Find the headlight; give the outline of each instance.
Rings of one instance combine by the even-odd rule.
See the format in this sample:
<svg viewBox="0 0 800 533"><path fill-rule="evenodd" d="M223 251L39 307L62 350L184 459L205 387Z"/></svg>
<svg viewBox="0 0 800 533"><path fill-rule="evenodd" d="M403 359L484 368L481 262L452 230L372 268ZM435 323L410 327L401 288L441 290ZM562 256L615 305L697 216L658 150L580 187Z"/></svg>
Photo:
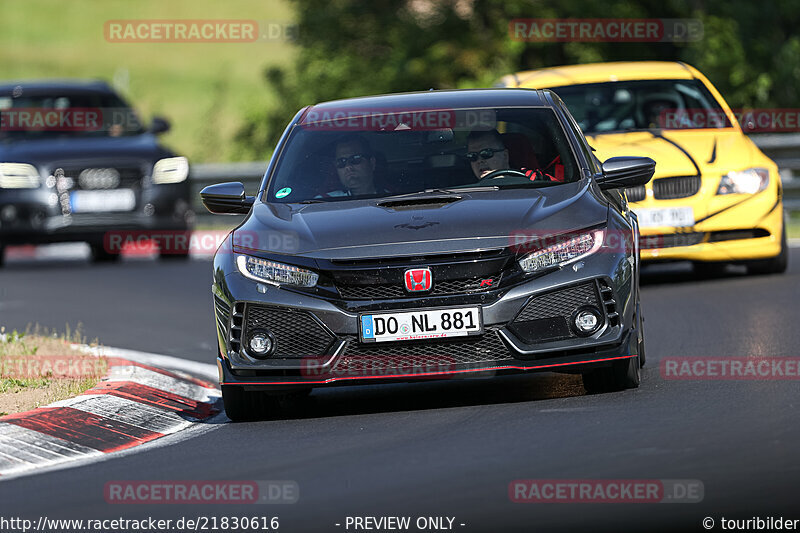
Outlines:
<svg viewBox="0 0 800 533"><path fill-rule="evenodd" d="M603 245L604 235L604 230L597 230L580 235L531 253L519 260L520 267L526 272L534 272L554 266L562 266L578 260L596 252Z"/></svg>
<svg viewBox="0 0 800 533"><path fill-rule="evenodd" d="M242 275L251 279L276 285L291 285L305 287L312 287L316 285L319 275L313 272L299 267L275 262L250 256L241 255L237 255L236 260L237 266Z"/></svg>
<svg viewBox="0 0 800 533"><path fill-rule="evenodd" d="M188 160L184 157L173 157L159 160L155 164L153 170L152 180L154 184L165 184L178 183L187 179L189 170Z"/></svg>
<svg viewBox="0 0 800 533"><path fill-rule="evenodd" d="M19 189L38 188L40 184L40 176L38 170L33 165L20 163L0 163L0 188L9 188Z"/></svg>
<svg viewBox="0 0 800 533"><path fill-rule="evenodd" d="M722 177L716 194L720 195L729 194L754 194L765 189L769 182L769 170L762 168L752 168L741 171L735 172L730 172Z"/></svg>

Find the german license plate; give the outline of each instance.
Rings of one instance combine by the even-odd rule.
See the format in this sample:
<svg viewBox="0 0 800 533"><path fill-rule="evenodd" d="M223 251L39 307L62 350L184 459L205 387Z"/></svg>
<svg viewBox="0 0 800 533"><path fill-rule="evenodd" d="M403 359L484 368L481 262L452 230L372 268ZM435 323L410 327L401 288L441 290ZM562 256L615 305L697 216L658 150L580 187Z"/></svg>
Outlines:
<svg viewBox="0 0 800 533"><path fill-rule="evenodd" d="M391 313L365 314L360 316L360 335L362 342L373 342L402 341L454 337L481 334L483 330L481 311L479 307L466 307Z"/></svg>
<svg viewBox="0 0 800 533"><path fill-rule="evenodd" d="M660 226L677 227L684 227L693 226L695 221L692 207L676 207L672 208L636 209L635 211L637 215L640 227L656 227Z"/></svg>
<svg viewBox="0 0 800 533"><path fill-rule="evenodd" d="M83 190L71 191L70 198L71 211L76 213L85 212L109 212L130 211L134 209L136 201L134 191L130 189L116 189L112 190L92 191Z"/></svg>

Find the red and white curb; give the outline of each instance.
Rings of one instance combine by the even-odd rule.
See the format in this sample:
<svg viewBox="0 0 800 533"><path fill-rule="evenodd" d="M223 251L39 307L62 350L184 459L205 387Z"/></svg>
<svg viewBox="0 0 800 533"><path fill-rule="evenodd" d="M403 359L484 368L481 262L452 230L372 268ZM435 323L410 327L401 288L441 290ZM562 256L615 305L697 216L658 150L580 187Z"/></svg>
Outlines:
<svg viewBox="0 0 800 533"><path fill-rule="evenodd" d="M193 370L200 375L213 379L213 365L189 362L170 357L124 350L103 348L102 352L108 356L109 372L95 387L78 396L26 412L0 417L0 477L13 476L105 458L109 454L123 451L185 430L189 430L219 413L220 391L210 382L196 378L180 370L164 370L153 365L155 361Z"/></svg>

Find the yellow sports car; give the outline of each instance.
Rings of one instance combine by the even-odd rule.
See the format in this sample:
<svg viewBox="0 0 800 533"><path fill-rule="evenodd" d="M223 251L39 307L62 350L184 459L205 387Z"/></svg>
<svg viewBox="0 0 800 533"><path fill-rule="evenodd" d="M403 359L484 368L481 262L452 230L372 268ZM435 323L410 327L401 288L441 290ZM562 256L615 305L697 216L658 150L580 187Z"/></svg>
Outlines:
<svg viewBox="0 0 800 533"><path fill-rule="evenodd" d="M504 76L498 86L554 90L566 104L601 161L617 155L649 156L657 162L654 178L647 185L627 190L628 201L640 220L641 260L691 260L699 272L709 274L719 271L727 263L747 264L750 273L777 273L786 271L788 257L781 183L776 164L762 153L743 132L734 114L715 87L695 68L681 62L615 62L548 68Z"/></svg>

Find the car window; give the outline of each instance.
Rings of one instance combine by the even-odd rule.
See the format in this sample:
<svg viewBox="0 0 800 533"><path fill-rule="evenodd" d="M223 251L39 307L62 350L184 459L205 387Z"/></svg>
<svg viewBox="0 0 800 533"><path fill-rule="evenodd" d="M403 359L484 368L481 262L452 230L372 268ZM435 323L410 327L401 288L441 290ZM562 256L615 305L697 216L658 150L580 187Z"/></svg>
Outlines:
<svg viewBox="0 0 800 533"><path fill-rule="evenodd" d="M721 106L700 80L638 80L634 81L575 85L551 89L563 100L583 131L589 135L602 133L639 130L717 128L732 127Z"/></svg>
<svg viewBox="0 0 800 533"><path fill-rule="evenodd" d="M434 189L445 189L480 186L517 187L534 187L551 186L580 179L580 173L565 133L551 108L497 108L434 110L384 113L371 111L366 113L314 111L315 116L304 118L292 131L267 188L265 202L335 201L356 197L385 197ZM494 170L508 170L491 177L485 178Z"/></svg>

